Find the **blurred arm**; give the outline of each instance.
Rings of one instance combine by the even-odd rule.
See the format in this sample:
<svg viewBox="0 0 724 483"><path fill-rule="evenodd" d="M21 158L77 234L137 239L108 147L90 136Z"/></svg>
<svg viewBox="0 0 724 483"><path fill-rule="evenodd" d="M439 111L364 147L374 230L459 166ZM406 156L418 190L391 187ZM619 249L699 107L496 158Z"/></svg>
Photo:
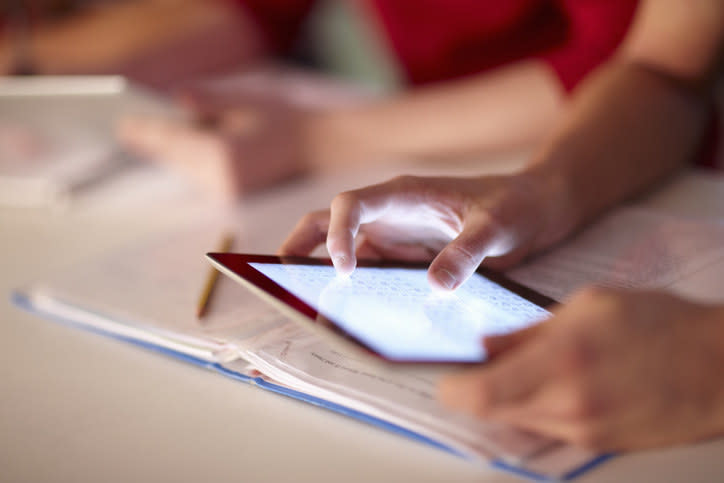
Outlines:
<svg viewBox="0 0 724 483"><path fill-rule="evenodd" d="M545 180L552 186L550 192L559 194L551 208L563 222L552 230L565 233L613 205L637 193L683 166L697 151L711 108L711 96L721 62L724 39L724 3L716 0L649 0L641 6L631 32L617 55L593 74L577 90L564 120L539 152L527 173ZM555 233L549 233L551 239L561 238Z"/></svg>
<svg viewBox="0 0 724 483"><path fill-rule="evenodd" d="M538 140L548 133L549 127L562 108L564 92L555 74L542 60L527 60L464 79L420 88L368 105L321 113L311 122L310 133L312 157L321 166L345 162L368 162L391 157L439 158L452 155L503 150L527 145Z"/></svg>
<svg viewBox="0 0 724 483"><path fill-rule="evenodd" d="M233 34L234 44L225 46L224 53L229 63L253 57L259 53L261 45L259 35L252 22L245 18L243 13L227 2L200 0L138 0L121 2L91 8L73 17L53 23L41 24L33 27L30 37L29 53L35 71L42 74L85 73L115 72L120 68L150 54L162 54L165 48L180 44L186 39L193 39L199 42L222 31ZM0 67L9 65L12 46L8 41L0 45ZM180 59L192 72L196 67L193 63L204 60L187 58Z"/></svg>

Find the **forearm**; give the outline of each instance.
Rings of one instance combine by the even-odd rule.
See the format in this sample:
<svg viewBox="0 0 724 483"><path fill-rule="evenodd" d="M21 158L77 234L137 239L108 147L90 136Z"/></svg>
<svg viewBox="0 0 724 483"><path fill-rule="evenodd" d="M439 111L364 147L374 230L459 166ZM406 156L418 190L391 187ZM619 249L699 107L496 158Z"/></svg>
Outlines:
<svg viewBox="0 0 724 483"><path fill-rule="evenodd" d="M544 144L532 163L524 172L538 179L542 179L551 186L551 211L555 214L551 238L557 238L586 222L610 207L645 190L683 166L697 151L709 113L707 96L700 90L691 88L660 73L635 63L620 60L603 67L581 86L571 102L567 116L550 140Z"/></svg>
<svg viewBox="0 0 724 483"><path fill-rule="evenodd" d="M30 33L25 50L35 72L45 74L99 72L111 71L151 52L157 54L165 47L183 39L222 29L235 29L244 33L242 42L251 57L259 48L259 40L253 27L228 3L217 1L182 0L177 2L154 0L121 2L117 4L103 5L56 23L36 25ZM10 44L0 46L0 58L11 58ZM239 50L238 46L230 47L230 51Z"/></svg>
<svg viewBox="0 0 724 483"><path fill-rule="evenodd" d="M724 304L720 303L716 305L708 306L705 310L704 323L708 326L704 330L699 344L692 344L700 353L705 355L707 361L711 367L721 367L724 362ZM720 384L713 384L716 396L712 405L712 420L708 422L704 419L704 424L710 424L709 436L720 436L724 434L724 387ZM684 377L699 377L702 381L701 375L704 371L688 370ZM699 408L706 410L706 402ZM712 383L709 381L703 380L704 385ZM685 336L681 336L684 341Z"/></svg>
<svg viewBox="0 0 724 483"><path fill-rule="evenodd" d="M613 59L593 73L574 95L565 119L550 139L542 148L526 172L550 187L551 238L558 238L619 202L637 194L678 169L696 154L709 114L709 100L724 58L724 3L712 0L645 0L640 6L630 33Z"/></svg>
<svg viewBox="0 0 724 483"><path fill-rule="evenodd" d="M345 162L355 161L366 162L393 157L439 158L452 155L503 150L533 143L548 133L548 129L560 111L563 101L563 93L554 74L540 61L525 61L488 73L465 79L412 90L408 93L366 105L322 113L314 119L312 129L317 145L313 157L321 165L339 162L342 155Z"/></svg>

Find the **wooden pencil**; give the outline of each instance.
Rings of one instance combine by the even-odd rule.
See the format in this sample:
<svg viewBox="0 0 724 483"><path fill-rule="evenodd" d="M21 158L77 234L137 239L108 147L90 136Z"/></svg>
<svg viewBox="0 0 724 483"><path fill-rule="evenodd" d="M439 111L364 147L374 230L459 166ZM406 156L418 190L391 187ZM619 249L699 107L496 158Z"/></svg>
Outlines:
<svg viewBox="0 0 724 483"><path fill-rule="evenodd" d="M213 267L209 267L209 271L200 296L198 301L196 314L199 321L205 315L219 275L219 271ZM221 253L229 251L233 244L234 238L232 234L228 233L224 235L219 246L216 251Z"/></svg>

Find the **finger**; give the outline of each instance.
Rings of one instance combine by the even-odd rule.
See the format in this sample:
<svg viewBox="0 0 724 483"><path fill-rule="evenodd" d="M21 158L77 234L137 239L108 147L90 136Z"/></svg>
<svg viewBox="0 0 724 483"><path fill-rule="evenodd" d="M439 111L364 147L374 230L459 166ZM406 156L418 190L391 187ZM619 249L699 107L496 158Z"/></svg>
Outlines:
<svg viewBox="0 0 724 483"><path fill-rule="evenodd" d="M341 193L334 198L331 205L329 228L327 236L327 249L336 269L343 274L349 274L354 270L356 263L354 240L359 231L360 224L373 222L383 216L393 204L402 207L410 203L413 194L414 188L410 186L404 186L399 179L357 190Z"/></svg>
<svg viewBox="0 0 724 483"><path fill-rule="evenodd" d="M488 336L483 339L483 343L489 359L494 358L503 353L523 344L539 335L545 326L542 322L533 326L507 334Z"/></svg>
<svg viewBox="0 0 724 483"><path fill-rule="evenodd" d="M230 113L242 112L244 117L250 117L244 113L272 110L281 104L278 99L264 97L257 93L250 93L240 89L233 90L222 89L217 86L210 86L198 85L179 92L177 96L180 103L193 114L197 121L214 125L218 123L223 123Z"/></svg>
<svg viewBox="0 0 724 483"><path fill-rule="evenodd" d="M491 419L535 433L600 451L626 448L627 444L620 444L626 440L630 443L650 436L656 432L630 430L649 414L648 412L640 413L632 412L623 407L613 411L592 408L588 414L578 409L571 410L572 403L576 398L567 382L551 380L548 384L544 385L520 405L512 405L501 409L492 414ZM636 444L628 444L633 449Z"/></svg>
<svg viewBox="0 0 724 483"><path fill-rule="evenodd" d="M221 113L218 118L219 127L225 132L234 135L238 135L251 134L260 129L263 120L262 116L259 112L252 109L233 109Z"/></svg>
<svg viewBox="0 0 724 483"><path fill-rule="evenodd" d="M479 368L465 372L448 376L441 381L439 388L439 397L442 403L453 408L484 418L494 417L496 413L507 408L524 405L544 385L551 370L547 360L546 343L537 340L535 344L528 344L497 359L484 364Z"/></svg>
<svg viewBox="0 0 724 483"><path fill-rule="evenodd" d="M197 128L186 123L159 119L138 118L124 125L125 132L121 133L122 141L132 149L153 160L177 170L187 177L203 186L213 195L223 199L233 199L239 192L243 184L243 178L232 152L232 148L227 139L213 132Z"/></svg>
<svg viewBox="0 0 724 483"><path fill-rule="evenodd" d="M506 424L527 431L560 440L573 442L577 427L581 423L560 417L547 409L549 405L545 397L541 397L540 392L533 394L521 404L502 408L490 416L490 420Z"/></svg>
<svg viewBox="0 0 724 483"><path fill-rule="evenodd" d="M210 157L217 158L220 153L216 152L219 145L218 140L214 135L206 133L184 123L161 119L145 118L130 118L123 121L120 126L120 134L122 141L126 142L133 148L153 157L162 162L170 162L194 172L201 166L209 162Z"/></svg>
<svg viewBox="0 0 724 483"><path fill-rule="evenodd" d="M176 97L179 103L194 114L197 119L202 121L207 120L215 120L220 113L229 108L231 103L228 95L223 95L209 87L201 85L195 85L184 88L176 93Z"/></svg>
<svg viewBox="0 0 724 483"><path fill-rule="evenodd" d="M159 156L159 154L170 154L172 143L180 139L186 139L187 127L173 121L143 117L129 117L121 120L118 127L118 133L119 139L133 149L155 158L165 159L169 156Z"/></svg>
<svg viewBox="0 0 724 483"><path fill-rule="evenodd" d="M461 233L445 247L432 262L428 271L428 280L433 287L444 290L453 290L458 287L472 275L486 256L496 250L501 238L501 229L486 216L480 215L478 217L466 221Z"/></svg>
<svg viewBox="0 0 724 483"><path fill-rule="evenodd" d="M308 255L315 249L325 241L329 224L329 210L322 210L304 216L297 224L278 250L278 254L284 256L304 256Z"/></svg>
<svg viewBox="0 0 724 483"><path fill-rule="evenodd" d="M426 246L416 243L382 243L378 241L373 242L367 237L367 233L361 232L357 239L356 246L356 255L358 259L372 259L376 260L383 259L391 259L403 261L417 262L426 261L432 259L437 252Z"/></svg>
<svg viewBox="0 0 724 483"><path fill-rule="evenodd" d="M362 241L357 243L356 251L356 255L357 259L380 260L384 258L383 254L379 251L375 245L368 240L365 237Z"/></svg>
<svg viewBox="0 0 724 483"><path fill-rule="evenodd" d="M435 253L428 248L418 243L396 243L392 244L386 243L375 243L375 249L381 258L411 262L419 262L428 261L435 257Z"/></svg>
<svg viewBox="0 0 724 483"><path fill-rule="evenodd" d="M125 116L120 119L115 127L115 134L117 139L123 144L134 149L138 149L139 144L140 144L145 133L142 126L144 121L144 118L136 116Z"/></svg>
<svg viewBox="0 0 724 483"><path fill-rule="evenodd" d="M520 249L517 249L510 253L500 256L489 256L484 259L482 263L483 266L497 271L504 271L520 264L528 254L528 251L525 247Z"/></svg>

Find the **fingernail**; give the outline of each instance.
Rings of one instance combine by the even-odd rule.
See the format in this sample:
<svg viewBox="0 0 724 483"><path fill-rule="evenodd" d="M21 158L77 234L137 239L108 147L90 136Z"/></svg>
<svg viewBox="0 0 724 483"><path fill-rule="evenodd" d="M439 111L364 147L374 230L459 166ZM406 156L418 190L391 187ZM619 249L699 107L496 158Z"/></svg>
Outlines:
<svg viewBox="0 0 724 483"><path fill-rule="evenodd" d="M347 257L343 256L336 256L332 257L332 262L335 268L339 273L344 274L348 274L349 270L347 266Z"/></svg>
<svg viewBox="0 0 724 483"><path fill-rule="evenodd" d="M445 289L451 290L455 288L457 281L455 277L452 273L445 269L438 269L435 273L435 278L442 288L447 288Z"/></svg>

